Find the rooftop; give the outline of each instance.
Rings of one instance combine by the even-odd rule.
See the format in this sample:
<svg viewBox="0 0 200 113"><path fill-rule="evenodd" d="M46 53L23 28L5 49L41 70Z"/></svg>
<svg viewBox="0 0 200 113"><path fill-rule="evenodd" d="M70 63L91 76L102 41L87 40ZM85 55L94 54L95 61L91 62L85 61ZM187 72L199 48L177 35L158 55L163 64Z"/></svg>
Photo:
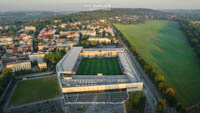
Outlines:
<svg viewBox="0 0 200 113"><path fill-rule="evenodd" d="M122 48L88 48L90 49L86 48L88 49L83 49L83 51L112 51L123 52L125 50Z"/></svg>
<svg viewBox="0 0 200 113"><path fill-rule="evenodd" d="M62 86L66 88L67 87L74 87L89 86L103 85L107 85L118 84L129 83L131 82L127 76L125 75L121 75L115 76L117 75L109 76L101 76L103 77L94 76L88 75L90 76L80 76L74 75L76 76L71 76L74 78L71 80L66 80L62 79Z"/></svg>
<svg viewBox="0 0 200 113"><path fill-rule="evenodd" d="M7 65L12 64L25 63L30 63L30 61L29 60L25 60L23 61L13 62L7 63Z"/></svg>
<svg viewBox="0 0 200 113"><path fill-rule="evenodd" d="M78 58L82 49L82 47L74 47L71 49L70 50L60 61L57 66L58 71L71 72L72 72Z"/></svg>

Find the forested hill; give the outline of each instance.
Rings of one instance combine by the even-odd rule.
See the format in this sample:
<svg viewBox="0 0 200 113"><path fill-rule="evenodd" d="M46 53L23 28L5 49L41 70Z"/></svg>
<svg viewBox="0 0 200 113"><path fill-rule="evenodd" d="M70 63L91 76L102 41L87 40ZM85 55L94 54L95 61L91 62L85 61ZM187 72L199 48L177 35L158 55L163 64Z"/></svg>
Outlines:
<svg viewBox="0 0 200 113"><path fill-rule="evenodd" d="M156 10L140 8L133 9L127 8L114 8L110 10L99 10L89 11L85 11L81 12L68 15L57 17L55 18L60 19L62 19L67 21L68 20L74 21L75 19L75 21L80 20L88 20L93 19L108 18L117 16L130 15L147 15L162 16L168 14L168 13L163 12Z"/></svg>
<svg viewBox="0 0 200 113"><path fill-rule="evenodd" d="M138 8L134 9L130 9L126 8L127 9L120 8L122 9L118 8L114 8L116 9L106 10L97 10L93 11L83 12L85 14L94 16L99 17L111 17L115 16L128 15L152 15L152 14L154 15L163 14L163 12L161 13L160 11L149 9Z"/></svg>

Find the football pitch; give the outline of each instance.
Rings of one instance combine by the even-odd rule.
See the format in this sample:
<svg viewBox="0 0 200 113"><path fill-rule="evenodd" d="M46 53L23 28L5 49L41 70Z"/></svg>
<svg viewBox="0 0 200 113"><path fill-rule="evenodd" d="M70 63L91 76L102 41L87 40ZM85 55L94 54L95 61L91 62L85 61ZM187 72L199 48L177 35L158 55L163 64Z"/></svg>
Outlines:
<svg viewBox="0 0 200 113"><path fill-rule="evenodd" d="M59 96L59 89L57 77L49 77L47 78L36 79L30 80L20 81L18 84L12 97L11 96L10 106L15 106L29 103L38 101L43 100L54 98L58 96Z"/></svg>
<svg viewBox="0 0 200 113"><path fill-rule="evenodd" d="M97 75L98 73L102 73L104 75L122 75L122 74L119 63L118 62L117 58L83 58L79 66L79 68L77 72L77 75Z"/></svg>

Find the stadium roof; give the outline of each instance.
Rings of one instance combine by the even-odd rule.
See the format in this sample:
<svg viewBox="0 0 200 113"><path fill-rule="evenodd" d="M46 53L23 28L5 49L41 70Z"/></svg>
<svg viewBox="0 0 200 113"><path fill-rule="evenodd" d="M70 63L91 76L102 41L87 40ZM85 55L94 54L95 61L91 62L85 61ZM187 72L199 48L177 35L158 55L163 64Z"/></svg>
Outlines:
<svg viewBox="0 0 200 113"><path fill-rule="evenodd" d="M112 51L123 52L125 50L122 48L86 48L88 49L83 49L83 51Z"/></svg>
<svg viewBox="0 0 200 113"><path fill-rule="evenodd" d="M74 47L71 49L70 50L62 59L58 64L58 70L61 71L68 72L72 72L78 58L82 49L82 47Z"/></svg>

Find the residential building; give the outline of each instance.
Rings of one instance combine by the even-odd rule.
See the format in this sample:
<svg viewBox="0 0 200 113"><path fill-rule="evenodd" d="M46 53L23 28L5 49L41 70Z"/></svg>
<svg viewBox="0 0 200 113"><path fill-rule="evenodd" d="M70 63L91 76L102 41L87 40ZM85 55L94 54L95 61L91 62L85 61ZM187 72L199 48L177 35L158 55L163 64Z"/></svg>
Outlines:
<svg viewBox="0 0 200 113"><path fill-rule="evenodd" d="M45 62L38 62L38 65L39 69L47 69L47 63Z"/></svg>
<svg viewBox="0 0 200 113"><path fill-rule="evenodd" d="M15 62L9 63L6 65L6 68L11 68L13 71L14 72L22 70L31 70L31 62L29 61L23 61L19 62Z"/></svg>
<svg viewBox="0 0 200 113"><path fill-rule="evenodd" d="M29 56L29 60L31 61L35 61L42 62L43 60L43 58L45 54L32 54L30 55Z"/></svg>
<svg viewBox="0 0 200 113"><path fill-rule="evenodd" d="M87 40L92 41L99 42L100 43L104 42L107 43L111 43L111 39L107 38L90 38Z"/></svg>
<svg viewBox="0 0 200 113"><path fill-rule="evenodd" d="M0 46L7 45L12 45L13 43L13 38L12 37L2 36L0 38Z"/></svg>
<svg viewBox="0 0 200 113"><path fill-rule="evenodd" d="M34 31L36 30L36 27L34 26L27 26L26 25L25 30Z"/></svg>

